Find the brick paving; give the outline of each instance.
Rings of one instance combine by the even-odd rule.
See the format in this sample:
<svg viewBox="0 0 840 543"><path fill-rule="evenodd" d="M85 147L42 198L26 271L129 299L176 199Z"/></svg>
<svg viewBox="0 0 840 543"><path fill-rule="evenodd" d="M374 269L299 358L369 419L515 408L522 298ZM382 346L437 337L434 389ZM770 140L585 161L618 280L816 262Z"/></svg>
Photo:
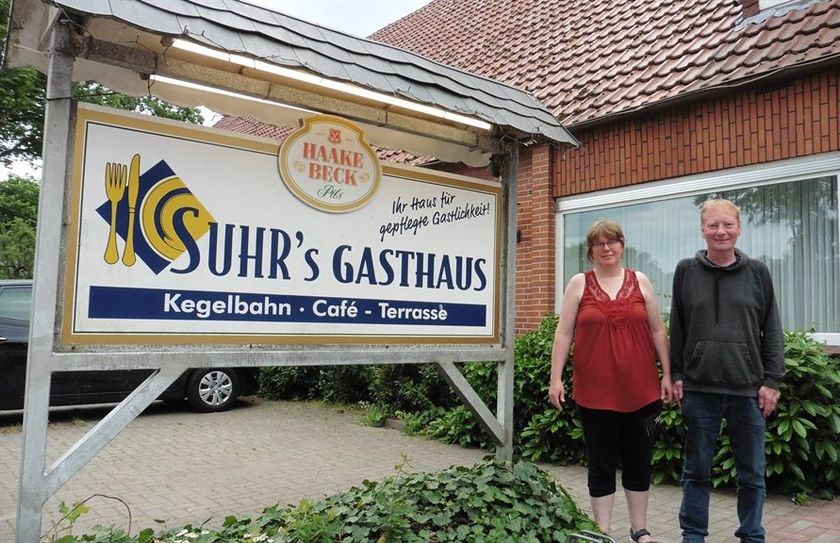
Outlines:
<svg viewBox="0 0 840 543"><path fill-rule="evenodd" d="M165 519L169 526L205 522L218 527L226 515L253 516L269 505L294 503L339 492L368 479L379 479L393 474L405 455L410 471L430 471L454 465L472 465L487 453L408 436L394 430L364 427L358 423L359 415L312 403L249 401L224 414L197 414L180 405L154 404L110 443L106 449L47 501L44 511L44 531L59 518L58 506L61 501L71 504L98 493L120 498L126 503L96 496L88 503L92 509L76 524L75 534L97 524L127 527L130 509L132 534L143 528L157 526L155 519ZM780 496L769 497L764 515L768 542L840 543L840 501L817 501L803 508ZM20 459L20 414L0 414L0 472L8 474L0 480L0 542L13 541ZM107 411L97 408L54 413L48 439L48 459L53 462ZM663 484L652 488L648 527L662 543L680 541L676 516L680 498L680 488ZM709 543L735 542L735 498L732 492L713 493ZM588 510L585 470L580 467L543 466ZM620 493L616 500L613 525L616 541L628 541L626 506Z"/></svg>

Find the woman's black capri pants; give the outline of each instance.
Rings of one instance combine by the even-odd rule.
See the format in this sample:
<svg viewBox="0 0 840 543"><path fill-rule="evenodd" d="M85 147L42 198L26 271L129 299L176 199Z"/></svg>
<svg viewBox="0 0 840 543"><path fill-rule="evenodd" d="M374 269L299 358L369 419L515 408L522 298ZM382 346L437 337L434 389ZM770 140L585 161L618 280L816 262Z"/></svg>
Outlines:
<svg viewBox="0 0 840 543"><path fill-rule="evenodd" d="M592 409L576 406L583 429L586 455L588 466L588 488L591 497L601 497L615 493L616 489L615 475L619 462L622 467L622 488L633 491L647 491L650 485L651 469L651 456L658 426L662 402L658 400L636 411L628 413L606 410Z"/></svg>

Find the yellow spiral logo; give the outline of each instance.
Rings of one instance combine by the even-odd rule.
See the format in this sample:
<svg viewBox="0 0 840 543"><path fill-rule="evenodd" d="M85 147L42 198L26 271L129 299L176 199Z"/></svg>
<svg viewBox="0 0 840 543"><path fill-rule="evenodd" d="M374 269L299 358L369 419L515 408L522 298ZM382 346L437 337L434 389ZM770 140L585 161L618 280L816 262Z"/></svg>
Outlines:
<svg viewBox="0 0 840 543"><path fill-rule="evenodd" d="M143 234L150 246L160 255L172 262L185 251L186 247L176 230L176 224L182 223L191 237L198 241L209 229L209 224L216 221L179 178L176 176L163 179L150 189L143 201L141 213Z"/></svg>

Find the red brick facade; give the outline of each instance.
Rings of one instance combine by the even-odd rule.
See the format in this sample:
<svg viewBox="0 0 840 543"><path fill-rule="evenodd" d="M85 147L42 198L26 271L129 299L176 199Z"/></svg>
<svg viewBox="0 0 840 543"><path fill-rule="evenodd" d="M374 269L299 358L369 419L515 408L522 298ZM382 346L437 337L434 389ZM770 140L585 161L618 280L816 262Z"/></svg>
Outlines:
<svg viewBox="0 0 840 543"><path fill-rule="evenodd" d="M582 144L581 150L558 149L551 152L547 146L523 148L520 157L518 203L520 240L517 246L516 335L535 329L545 315L554 311L556 292L564 286L555 284L555 198L730 168L840 150L840 70L836 69L774 86L740 92L594 128L575 132ZM456 173L487 178L486 170L455 168Z"/></svg>
<svg viewBox="0 0 840 543"><path fill-rule="evenodd" d="M535 329L546 314L554 311L555 285L555 216L554 196L551 186L552 156L548 146L535 147L521 151L518 185L518 217L519 241L517 245L516 288L516 335Z"/></svg>
<svg viewBox="0 0 840 543"><path fill-rule="evenodd" d="M779 85L744 91L651 114L575 133L583 145L582 149L556 152L554 174L555 192L559 197L742 166L840 150L840 121L838 117L840 70L835 69Z"/></svg>
<svg viewBox="0 0 840 543"><path fill-rule="evenodd" d="M520 334L536 328L542 317L554 311L556 291L564 286L555 284L555 227L554 198L742 166L840 150L840 70L833 70L765 89L749 90L575 133L584 146L577 150L559 149L550 154L546 146L522 150L520 158L518 205L521 240L518 244L516 300L517 308L516 333Z"/></svg>

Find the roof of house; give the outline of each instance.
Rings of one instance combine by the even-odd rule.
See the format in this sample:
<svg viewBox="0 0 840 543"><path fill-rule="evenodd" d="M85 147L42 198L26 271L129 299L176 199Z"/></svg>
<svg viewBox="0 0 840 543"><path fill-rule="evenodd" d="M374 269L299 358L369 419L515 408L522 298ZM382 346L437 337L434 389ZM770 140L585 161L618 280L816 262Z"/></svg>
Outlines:
<svg viewBox="0 0 840 543"><path fill-rule="evenodd" d="M673 0L666 2L652 0L433 0L428 5L374 33L370 38L408 49L431 58L523 87L545 103L568 127L583 126L666 102L752 82L776 75L781 71L822 62L840 62L840 0L798 0L765 11L745 19L741 0Z"/></svg>
<svg viewBox="0 0 840 543"><path fill-rule="evenodd" d="M479 118L501 128L503 133L543 136L553 141L577 144L575 140L540 102L530 94L513 86L467 72L392 46L356 37L239 0L49 0L49 4L61 10L96 19L112 21L159 36L184 39L218 50L321 76L335 81L346 82L418 103ZM14 65L33 61L29 52L43 48L42 30L28 20L43 20L47 2L35 0L16 0L12 14L13 19L5 56ZM39 51L44 58L47 51Z"/></svg>

